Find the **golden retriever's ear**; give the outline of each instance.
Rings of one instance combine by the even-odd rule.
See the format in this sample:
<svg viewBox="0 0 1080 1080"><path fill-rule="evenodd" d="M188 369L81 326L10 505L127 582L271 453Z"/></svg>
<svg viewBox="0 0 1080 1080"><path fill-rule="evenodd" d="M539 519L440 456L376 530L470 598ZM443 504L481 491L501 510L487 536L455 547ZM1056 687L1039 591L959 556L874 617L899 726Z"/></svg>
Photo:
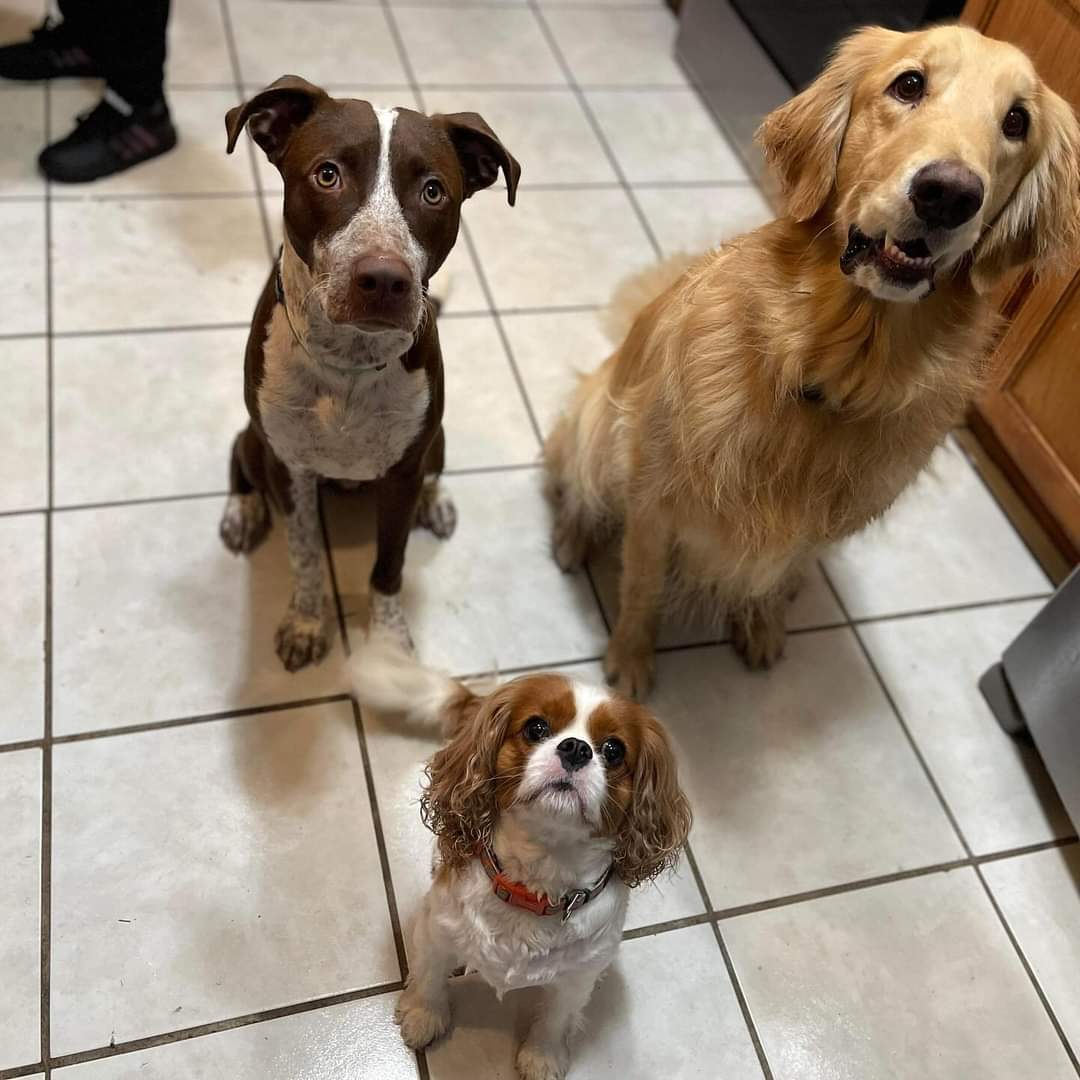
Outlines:
<svg viewBox="0 0 1080 1080"><path fill-rule="evenodd" d="M442 862L449 867L463 867L475 854L478 843L490 839L498 811L496 778L498 757L512 714L512 682L483 698L465 692L449 704L445 721L452 734L448 742L431 759L426 768L427 780L421 799L421 818L436 836Z"/></svg>
<svg viewBox="0 0 1080 1080"><path fill-rule="evenodd" d="M767 161L778 172L788 203L788 213L798 220L806 220L814 216L823 206L835 184L837 162L848 123L855 87L877 58L901 35L881 27L868 27L850 36L840 44L822 73L809 87L765 118L756 134Z"/></svg>
<svg viewBox="0 0 1080 1080"><path fill-rule="evenodd" d="M1038 125L1042 128L1042 149L1036 162L1020 182L998 217L976 246L970 274L973 286L980 292L990 291L1009 268L1032 263L1036 272L1053 268L1055 263L1067 262L1080 254L1080 125L1070 105L1055 93L1044 87L1039 92L1037 104Z"/></svg>

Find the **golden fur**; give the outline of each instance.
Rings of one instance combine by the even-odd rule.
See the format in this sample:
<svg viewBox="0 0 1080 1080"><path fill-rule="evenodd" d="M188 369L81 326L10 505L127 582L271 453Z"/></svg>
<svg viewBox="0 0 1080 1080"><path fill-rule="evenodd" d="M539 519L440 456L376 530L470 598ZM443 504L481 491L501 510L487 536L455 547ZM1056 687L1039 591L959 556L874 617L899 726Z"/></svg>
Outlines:
<svg viewBox="0 0 1080 1080"><path fill-rule="evenodd" d="M787 190L787 215L697 260L641 312L617 352L582 382L544 449L555 507L554 554L565 570L579 566L605 530L623 529L620 613L605 663L608 677L630 696L648 691L658 607L670 577L727 610L736 647L751 665L768 665L783 651L785 603L797 587L801 569L827 544L850 534L884 512L921 469L983 383L996 317L984 293L1011 267L1033 262L1038 269L1073 251L1080 228L1080 131L1070 107L1042 84L1021 51L957 26L904 35L873 28L847 39L816 83L766 119L758 136ZM916 222L907 196L911 176L922 163L960 159L981 177L986 198L975 219L943 236L929 236L935 269L925 288L900 289L867 263L847 277L838 264L851 225L870 235L907 236ZM900 104L886 92L897 75L913 67L925 73L929 93L917 108ZM1023 142L1002 138L1002 117L1018 102L1030 112L1030 128Z"/></svg>

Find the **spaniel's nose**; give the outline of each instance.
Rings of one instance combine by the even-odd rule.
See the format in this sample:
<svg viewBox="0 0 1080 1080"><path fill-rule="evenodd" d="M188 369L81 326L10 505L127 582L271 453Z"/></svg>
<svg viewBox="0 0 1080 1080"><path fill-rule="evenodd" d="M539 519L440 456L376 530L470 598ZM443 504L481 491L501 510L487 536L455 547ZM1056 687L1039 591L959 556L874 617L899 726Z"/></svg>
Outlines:
<svg viewBox="0 0 1080 1080"><path fill-rule="evenodd" d="M984 193L983 182L970 168L958 161L936 161L922 167L915 175L911 184L909 195L917 216L930 228L954 229L972 219L983 203Z"/></svg>
<svg viewBox="0 0 1080 1080"><path fill-rule="evenodd" d="M583 767L591 760L593 753L591 746L585 741L575 738L566 738L557 745L557 753L566 771L571 772Z"/></svg>

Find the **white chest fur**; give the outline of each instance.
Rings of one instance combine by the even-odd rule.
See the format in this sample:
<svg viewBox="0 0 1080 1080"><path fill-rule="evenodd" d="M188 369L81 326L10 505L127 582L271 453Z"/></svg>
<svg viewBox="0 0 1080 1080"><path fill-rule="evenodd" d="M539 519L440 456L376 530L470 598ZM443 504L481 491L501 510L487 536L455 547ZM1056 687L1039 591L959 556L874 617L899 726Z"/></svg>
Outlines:
<svg viewBox="0 0 1080 1080"><path fill-rule="evenodd" d="M436 883L428 897L429 913L453 947L457 959L479 975L501 996L506 990L548 984L562 975L586 972L598 974L609 966L620 944L628 898L627 887L615 877L593 901L576 911L565 924L559 915L542 916L508 905L493 894L491 883L477 860L449 888Z"/></svg>
<svg viewBox="0 0 1080 1080"><path fill-rule="evenodd" d="M281 306L275 307L264 347L265 366L258 396L261 424L276 455L289 469L308 470L329 478L357 481L373 480L385 474L403 455L419 434L428 408L430 390L425 370L406 371L399 360L391 360L381 372L353 372L314 361L295 341Z"/></svg>

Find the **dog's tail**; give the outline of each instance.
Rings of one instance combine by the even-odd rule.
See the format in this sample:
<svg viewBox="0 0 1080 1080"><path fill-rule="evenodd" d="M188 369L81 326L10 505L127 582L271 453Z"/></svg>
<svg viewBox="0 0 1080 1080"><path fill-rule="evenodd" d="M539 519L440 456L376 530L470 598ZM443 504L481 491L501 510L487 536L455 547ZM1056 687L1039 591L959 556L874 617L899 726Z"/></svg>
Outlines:
<svg viewBox="0 0 1080 1080"><path fill-rule="evenodd" d="M641 311L679 279L687 269L701 257L679 252L627 277L618 285L603 319L603 328L613 346L622 344Z"/></svg>
<svg viewBox="0 0 1080 1080"><path fill-rule="evenodd" d="M388 635L375 632L353 651L348 668L355 698L362 707L399 716L407 723L451 735L470 715L479 697L463 684L442 672L423 665Z"/></svg>

